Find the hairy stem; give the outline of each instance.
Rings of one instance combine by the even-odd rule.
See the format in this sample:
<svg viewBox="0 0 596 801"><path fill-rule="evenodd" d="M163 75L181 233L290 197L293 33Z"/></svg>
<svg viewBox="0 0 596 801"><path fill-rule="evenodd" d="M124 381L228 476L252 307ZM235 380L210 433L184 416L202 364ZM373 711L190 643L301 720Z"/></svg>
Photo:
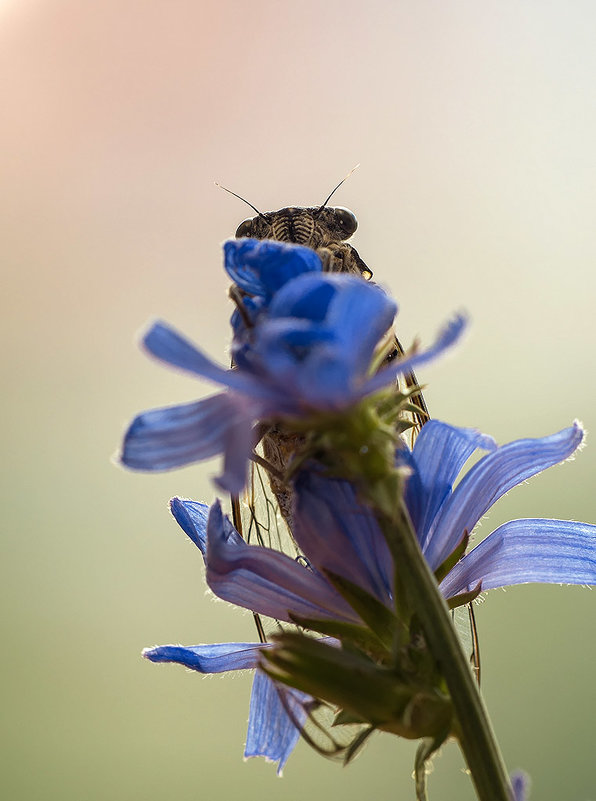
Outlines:
<svg viewBox="0 0 596 801"><path fill-rule="evenodd" d="M384 516L380 521L389 545L394 554L401 581L405 582L410 601L419 618L430 648L447 683L457 719L457 736L480 801L511 801L513 797L509 778L484 704L451 620L450 614L433 575L420 549L408 514L402 502L397 510L397 519L389 520Z"/></svg>

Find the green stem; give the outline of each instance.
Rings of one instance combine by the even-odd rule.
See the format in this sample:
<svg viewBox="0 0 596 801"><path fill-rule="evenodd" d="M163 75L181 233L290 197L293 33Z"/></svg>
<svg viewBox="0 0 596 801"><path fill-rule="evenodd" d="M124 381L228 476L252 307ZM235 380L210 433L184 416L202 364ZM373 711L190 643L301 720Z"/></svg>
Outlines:
<svg viewBox="0 0 596 801"><path fill-rule="evenodd" d="M480 801L511 801L513 796L509 779L487 712L453 626L447 605L441 595L434 577L420 549L409 516L402 503L398 510L398 519L389 521L385 518L383 529L391 549L396 556L401 581L406 582L409 597L423 627L431 651L437 660L448 687L455 711L458 727L457 735Z"/></svg>

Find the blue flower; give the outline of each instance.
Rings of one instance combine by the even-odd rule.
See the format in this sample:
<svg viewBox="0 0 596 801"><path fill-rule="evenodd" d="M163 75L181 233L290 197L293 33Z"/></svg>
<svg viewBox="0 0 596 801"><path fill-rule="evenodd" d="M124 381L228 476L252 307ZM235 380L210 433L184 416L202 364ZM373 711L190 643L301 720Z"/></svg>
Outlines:
<svg viewBox="0 0 596 801"><path fill-rule="evenodd" d="M247 545L224 516L218 502L210 508L192 501L173 499L171 507L176 520L204 555L207 582L216 595L234 604L283 621L304 617L362 623L326 577L326 571L339 575L391 608L394 570L388 547L371 511L360 503L350 483L328 478L315 470L303 470L294 481L293 537L306 558L306 565L268 548ZM549 437L519 440L500 447L490 438L470 429L457 428L437 421L426 423L411 452L406 450L398 455L409 471L404 497L421 547L431 568L436 571L502 494L541 471L570 457L582 442L583 432L578 424ZM447 600L480 586L484 589L526 582L596 584L596 526L560 520L533 519L511 521L496 529L451 569L439 587ZM246 755L263 755L278 762L281 770L295 743L308 698L293 691L290 696L257 670ZM150 660L176 662L203 673L259 667L259 652L272 646L260 643L234 643L211 646L161 646L144 652ZM454 487L454 483L469 457L479 448L488 451Z"/></svg>
<svg viewBox="0 0 596 801"><path fill-rule="evenodd" d="M252 272L242 278L239 268L233 275L243 286L250 287L267 306L254 328L242 329L233 344L233 356L237 369L227 369L215 363L165 323L155 323L142 340L147 352L165 363L224 386L225 392L197 402L152 410L136 416L126 433L121 460L129 468L148 471L165 470L224 454L224 469L217 484L235 495L245 486L247 463L255 443L254 428L258 420L301 420L323 412L342 412L393 383L397 376L437 356L459 338L465 323L460 316L447 325L431 348L397 360L372 376L369 371L377 344L390 327L397 307L379 288L353 276L321 274L309 269L284 283L278 291L271 279L276 260L291 274L305 265L301 247L298 268L292 261L296 246L284 245L285 261L276 249L260 275L261 287ZM233 252L238 256L240 246L255 257L257 266L263 264L263 243L243 239Z"/></svg>

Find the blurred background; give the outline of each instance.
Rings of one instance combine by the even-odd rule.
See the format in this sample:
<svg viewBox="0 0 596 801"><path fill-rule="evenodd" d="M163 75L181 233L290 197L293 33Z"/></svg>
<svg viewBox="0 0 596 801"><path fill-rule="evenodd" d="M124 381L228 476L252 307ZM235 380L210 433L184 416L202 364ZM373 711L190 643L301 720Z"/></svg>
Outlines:
<svg viewBox="0 0 596 801"><path fill-rule="evenodd" d="M2 797L13 799L175 799L186 801L212 796L255 798L413 799L413 746L386 735L377 737L347 770L298 745L281 781L263 760L242 761L251 676L208 678L141 660L144 645L253 639L251 616L207 596L200 556L169 517L166 501L174 494L210 501L215 493L209 480L218 465L202 465L155 477L126 473L111 462L126 422L140 409L197 398L213 388L152 364L135 346L137 332L155 315L167 319L225 364L230 310L220 245L251 212L240 201L213 187L216 179L265 211L288 205L317 205L358 161L362 165L333 199L356 212L360 225L353 241L364 259L401 304L398 329L402 342L429 340L453 310L466 309L473 323L461 348L420 375L432 416L492 433L500 442L558 431L577 417L596 428L596 379L594 371L596 272L596 12L593 2L553 0L392 0L301 2L206 0L0 0L0 148L4 355L2 568ZM594 801L594 594L585 588L524 586L490 593L477 610L483 665L483 689L508 765L530 771L536 801ZM572 463L555 468L503 498L479 532L480 537L511 517L540 516L596 520L595 442ZM430 797L445 801L470 801L474 796L457 748L450 744L435 761Z"/></svg>

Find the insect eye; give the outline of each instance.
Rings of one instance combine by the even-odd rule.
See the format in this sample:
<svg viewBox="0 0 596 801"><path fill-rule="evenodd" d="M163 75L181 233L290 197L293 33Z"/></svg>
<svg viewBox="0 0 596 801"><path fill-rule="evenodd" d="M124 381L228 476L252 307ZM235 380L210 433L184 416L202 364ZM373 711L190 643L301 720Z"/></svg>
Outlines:
<svg viewBox="0 0 596 801"><path fill-rule="evenodd" d="M347 238L353 234L356 230L358 225L355 215L348 209L341 207L337 207L333 209L335 220L342 232L343 238Z"/></svg>
<svg viewBox="0 0 596 801"><path fill-rule="evenodd" d="M235 237L238 238L247 237L251 236L252 230L253 220L254 219L250 218L243 221L238 227L235 233Z"/></svg>

